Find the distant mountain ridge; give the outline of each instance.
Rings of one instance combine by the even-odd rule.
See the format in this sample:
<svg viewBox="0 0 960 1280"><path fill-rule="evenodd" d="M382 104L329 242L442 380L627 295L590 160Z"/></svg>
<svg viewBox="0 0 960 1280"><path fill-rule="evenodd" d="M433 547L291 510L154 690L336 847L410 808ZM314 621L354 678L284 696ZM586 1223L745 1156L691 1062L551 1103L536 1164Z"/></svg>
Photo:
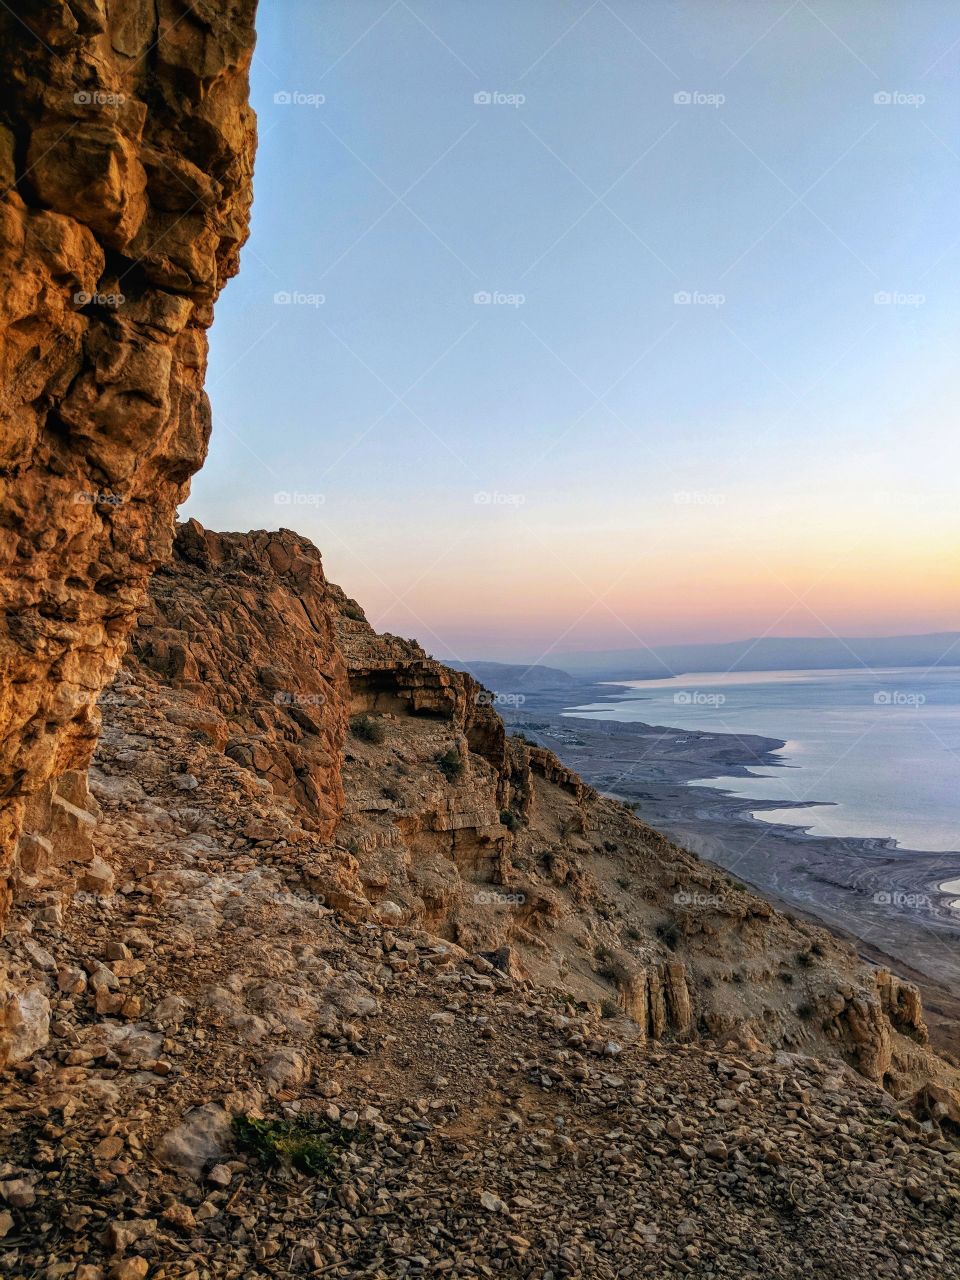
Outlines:
<svg viewBox="0 0 960 1280"><path fill-rule="evenodd" d="M886 637L770 637L712 644L685 644L646 648L580 652L554 656L566 673L603 678L653 678L702 671L764 671L771 670L953 666L960 665L960 631Z"/></svg>
<svg viewBox="0 0 960 1280"><path fill-rule="evenodd" d="M484 685L495 692L540 692L555 689L565 689L580 684L581 680L564 670L540 665L513 664L479 660L464 662L450 661L445 664L456 670L467 672Z"/></svg>

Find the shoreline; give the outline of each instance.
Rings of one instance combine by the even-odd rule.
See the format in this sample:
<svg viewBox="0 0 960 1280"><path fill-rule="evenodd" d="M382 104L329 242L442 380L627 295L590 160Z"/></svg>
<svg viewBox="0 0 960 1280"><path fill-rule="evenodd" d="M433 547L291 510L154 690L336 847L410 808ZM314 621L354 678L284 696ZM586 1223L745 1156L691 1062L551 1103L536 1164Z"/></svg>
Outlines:
<svg viewBox="0 0 960 1280"><path fill-rule="evenodd" d="M960 1016L960 914L954 906L959 895L942 891L941 885L960 878L960 854L905 849L892 837L846 837L813 835L806 827L762 820L755 812L810 807L802 801L759 800L696 784L717 777L749 778L751 768L783 764L773 756L786 742L751 734L737 735L577 716L576 706L620 697L621 684L591 682L546 690L525 691L522 706L497 705L507 726L549 748L597 790L633 806L641 820L681 845L743 880L786 910L815 919L850 939L866 959L891 967L921 985L926 1006L952 1048L960 1047L956 1026Z"/></svg>

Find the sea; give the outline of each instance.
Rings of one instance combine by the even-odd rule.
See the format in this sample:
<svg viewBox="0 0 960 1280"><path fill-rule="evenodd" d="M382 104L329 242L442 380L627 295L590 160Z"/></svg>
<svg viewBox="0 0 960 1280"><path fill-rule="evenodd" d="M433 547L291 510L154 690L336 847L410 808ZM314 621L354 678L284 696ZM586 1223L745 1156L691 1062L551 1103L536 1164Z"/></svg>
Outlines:
<svg viewBox="0 0 960 1280"><path fill-rule="evenodd" d="M666 679L629 680L629 695L571 710L590 717L731 734L756 734L784 741L774 767L751 768L747 777L717 777L692 782L764 803L753 814L758 820L800 826L819 836L891 838L904 848L935 852L960 851L960 666L929 668L810 670L688 674ZM769 807L775 801L802 802L802 809Z"/></svg>

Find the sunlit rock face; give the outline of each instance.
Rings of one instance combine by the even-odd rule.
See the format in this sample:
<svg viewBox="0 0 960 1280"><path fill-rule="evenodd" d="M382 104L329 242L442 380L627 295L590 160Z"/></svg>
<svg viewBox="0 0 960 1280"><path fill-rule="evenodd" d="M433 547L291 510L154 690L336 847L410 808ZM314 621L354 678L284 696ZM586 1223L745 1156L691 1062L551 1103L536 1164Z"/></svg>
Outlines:
<svg viewBox="0 0 960 1280"><path fill-rule="evenodd" d="M0 459L0 927L8 910L23 836L24 876L34 877L44 861L86 856L81 783L55 781L85 769L98 733L97 696L117 668L151 572L169 554L175 509L205 455L211 416L203 387L212 307L225 281L235 273L248 226L256 121L247 101L256 0L69 0L15 0L0 9Z"/></svg>

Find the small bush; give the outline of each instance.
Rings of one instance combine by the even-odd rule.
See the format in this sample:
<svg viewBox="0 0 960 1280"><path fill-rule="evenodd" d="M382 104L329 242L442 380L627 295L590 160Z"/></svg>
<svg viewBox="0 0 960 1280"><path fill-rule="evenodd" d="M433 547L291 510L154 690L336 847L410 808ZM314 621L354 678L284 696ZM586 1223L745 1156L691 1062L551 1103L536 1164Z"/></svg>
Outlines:
<svg viewBox="0 0 960 1280"><path fill-rule="evenodd" d="M814 961L812 950L807 952L799 952L796 957L796 961L801 968L808 968L812 966Z"/></svg>
<svg viewBox="0 0 960 1280"><path fill-rule="evenodd" d="M818 942L814 942L810 948L810 954L819 958L823 957L825 953L823 946Z"/></svg>
<svg viewBox="0 0 960 1280"><path fill-rule="evenodd" d="M731 976L734 984L738 985L742 985L745 981L743 973L739 971L734 971Z"/></svg>
<svg viewBox="0 0 960 1280"><path fill-rule="evenodd" d="M800 1019L805 1021L809 1021L813 1019L816 1013L814 1006L808 1003L801 1003L797 1009L797 1014Z"/></svg>
<svg viewBox="0 0 960 1280"><path fill-rule="evenodd" d="M255 1156L267 1167L286 1167L311 1176L333 1177L338 1164L338 1153L354 1142L355 1134L316 1116L307 1116L286 1120L259 1119L243 1115L234 1117L233 1126L238 1147L243 1151Z"/></svg>
<svg viewBox="0 0 960 1280"><path fill-rule="evenodd" d="M389 784L381 787L381 793L384 798L396 803L402 799L401 794L397 788Z"/></svg>
<svg viewBox="0 0 960 1280"><path fill-rule="evenodd" d="M782 971L778 973L778 977L781 982L788 985L792 985L794 981L794 975L788 971Z"/></svg>
<svg viewBox="0 0 960 1280"><path fill-rule="evenodd" d="M626 926L625 933L628 939L634 942L639 942L643 936L641 931L636 926Z"/></svg>
<svg viewBox="0 0 960 1280"><path fill-rule="evenodd" d="M438 757L436 762L440 771L448 781L454 781L462 775L464 766L456 747L451 747L450 749Z"/></svg>
<svg viewBox="0 0 960 1280"><path fill-rule="evenodd" d="M656 928L656 934L659 940L671 950L675 950L682 938L682 934L680 929L674 921L666 921L659 924Z"/></svg>
<svg viewBox="0 0 960 1280"><path fill-rule="evenodd" d="M351 723L351 732L356 738L375 744L380 744L384 742L386 735L384 727L380 720L368 714L363 714L352 718Z"/></svg>
<svg viewBox="0 0 960 1280"><path fill-rule="evenodd" d="M625 876L620 876L616 878L616 883L621 890L628 890L631 886L631 882L629 878Z"/></svg>
<svg viewBox="0 0 960 1280"><path fill-rule="evenodd" d="M621 1013L621 1009L615 1000L607 998L601 1002L600 1009L602 1018L609 1019L616 1017Z"/></svg>
<svg viewBox="0 0 960 1280"><path fill-rule="evenodd" d="M500 811L500 822L512 832L518 830L521 824L519 817L513 811L505 809Z"/></svg>

